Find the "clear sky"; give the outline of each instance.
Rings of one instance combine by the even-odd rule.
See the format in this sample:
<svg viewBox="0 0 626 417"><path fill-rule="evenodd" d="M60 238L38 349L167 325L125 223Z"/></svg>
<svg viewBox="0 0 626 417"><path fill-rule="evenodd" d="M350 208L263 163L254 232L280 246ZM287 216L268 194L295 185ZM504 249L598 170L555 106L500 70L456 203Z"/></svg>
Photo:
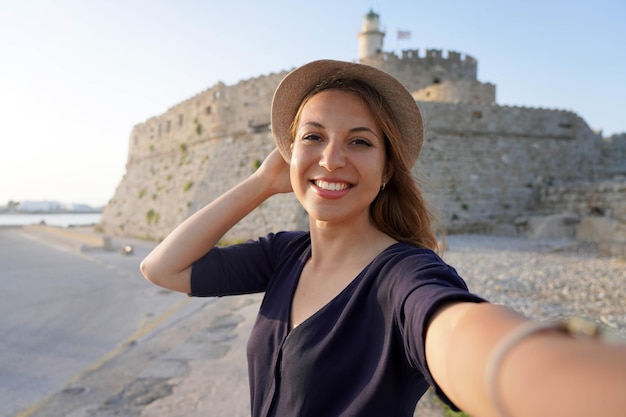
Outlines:
<svg viewBox="0 0 626 417"><path fill-rule="evenodd" d="M369 1L311 0L273 1L243 0L104 0L0 0L0 206L8 201L47 200L104 205L112 196L125 171L129 135L133 126L210 87L220 81L230 85L244 79L290 69L314 59L325 58L356 60L358 52L357 37L364 16L371 9L378 13L386 33L384 50L397 52L404 49L444 49L470 55L478 60L478 80L496 84L498 104L571 110L584 118L593 129L602 129L606 135L626 131L626 0L530 0L519 2L496 0L381 0ZM397 29L412 32L409 40L397 40Z"/></svg>

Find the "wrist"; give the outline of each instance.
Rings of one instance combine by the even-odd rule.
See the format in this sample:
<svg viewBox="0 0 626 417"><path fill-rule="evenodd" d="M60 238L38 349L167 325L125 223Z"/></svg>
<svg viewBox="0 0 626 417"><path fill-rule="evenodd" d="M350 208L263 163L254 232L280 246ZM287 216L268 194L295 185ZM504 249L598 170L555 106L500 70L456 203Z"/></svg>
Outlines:
<svg viewBox="0 0 626 417"><path fill-rule="evenodd" d="M263 201L267 199L277 193L275 189L274 185L271 180L260 174L256 171L245 180L244 182L249 191L252 195L256 195L259 199Z"/></svg>

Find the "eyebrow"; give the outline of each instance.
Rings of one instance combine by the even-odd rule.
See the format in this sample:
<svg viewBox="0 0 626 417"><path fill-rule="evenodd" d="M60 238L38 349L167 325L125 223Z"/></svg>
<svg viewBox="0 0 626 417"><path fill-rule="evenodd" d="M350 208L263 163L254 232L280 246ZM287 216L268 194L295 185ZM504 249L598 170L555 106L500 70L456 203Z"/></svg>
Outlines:
<svg viewBox="0 0 626 417"><path fill-rule="evenodd" d="M379 135L373 130L370 128L366 126L358 126L350 129L349 128L349 132L355 133L356 132L368 132L372 134L377 138L380 139ZM313 121L309 121L304 123L300 126L311 126L324 129L326 127L320 123Z"/></svg>

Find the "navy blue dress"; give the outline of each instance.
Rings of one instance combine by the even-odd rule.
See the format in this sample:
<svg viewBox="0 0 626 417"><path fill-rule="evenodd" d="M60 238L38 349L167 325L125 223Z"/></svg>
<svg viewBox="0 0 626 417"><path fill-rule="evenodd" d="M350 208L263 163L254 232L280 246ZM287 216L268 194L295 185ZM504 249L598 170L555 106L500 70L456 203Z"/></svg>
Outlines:
<svg viewBox="0 0 626 417"><path fill-rule="evenodd" d="M307 232L280 232L258 240L223 248L214 248L193 265L191 279L191 296L220 296L258 292L266 292L247 346L252 416L306 417L333 416L413 416L417 401L431 385L444 401L450 403L434 382L426 364L424 339L427 322L440 305L450 301L483 302L481 298L469 293L466 285L453 268L432 251L397 242L383 251L337 296L313 315L290 331L291 302L302 270L311 253L310 236Z"/></svg>

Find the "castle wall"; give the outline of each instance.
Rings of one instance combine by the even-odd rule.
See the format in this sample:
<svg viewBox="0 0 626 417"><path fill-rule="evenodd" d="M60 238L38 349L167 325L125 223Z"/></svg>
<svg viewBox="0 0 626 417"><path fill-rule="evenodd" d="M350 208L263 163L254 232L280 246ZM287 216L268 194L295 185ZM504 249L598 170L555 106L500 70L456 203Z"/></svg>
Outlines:
<svg viewBox="0 0 626 417"><path fill-rule="evenodd" d="M490 104L496 104L496 96L495 85L488 83L481 83L476 81L466 80L458 80L453 82L449 81L444 81L443 83L433 84L413 93L414 99L418 101L429 101L459 103Z"/></svg>
<svg viewBox="0 0 626 417"><path fill-rule="evenodd" d="M601 252L610 255L626 257L626 182L623 177L610 180L605 180L593 182L585 181L546 187L540 190L538 210L530 220L538 218L541 222L543 213L564 213L570 219L569 226L572 232L578 240L595 244Z"/></svg>
<svg viewBox="0 0 626 417"><path fill-rule="evenodd" d="M624 178L626 177L626 133L616 134L604 139L601 144L600 148L605 167L605 169L610 176L618 176Z"/></svg>
<svg viewBox="0 0 626 417"><path fill-rule="evenodd" d="M126 174L119 185L113 197L103 211L101 225L107 234L129 236L159 241L164 238L176 225L243 179L251 175L274 146L271 134L267 131L262 133L246 133L192 142L187 148L150 156L128 164ZM231 242L265 234L270 231L292 229L305 229L308 225L303 209L299 206L293 195L278 195L269 200L229 232L225 239Z"/></svg>
<svg viewBox="0 0 626 417"><path fill-rule="evenodd" d="M468 55L435 49L402 51L401 55L381 51L384 33L379 30L378 15L371 11L366 15L360 39L359 62L372 65L396 77L413 95L423 109L426 131L422 155L413 170L421 181L426 198L433 204L442 225L451 233L478 233L517 234L531 216L556 217L564 212L584 217L579 230L582 237L610 249L607 253L626 254L626 208L624 204L626 169L626 134L603 138L573 112L496 105L496 85L477 81L477 60ZM270 109L273 92L287 72L240 81L231 87L220 83L134 127L129 138L129 154L124 177L102 215L101 227L109 234L160 240L186 218L253 173L274 146L270 130ZM266 201L225 236L223 240L231 242L254 238L272 231L305 229L309 226L306 214L293 195L278 195Z"/></svg>
<svg viewBox="0 0 626 417"><path fill-rule="evenodd" d="M414 171L424 180L425 195L437 208L441 222L451 232L484 232L513 233L515 219L536 210L539 201L538 190L545 185L605 177L600 136L591 131L585 122L573 112L488 105L420 102L425 118L427 130L423 153ZM252 102L248 95L255 91L254 83L238 83L239 97L227 88L219 96L231 113L215 109L218 115L214 120L198 111L210 105L213 88L134 128L132 135L127 173L103 213L102 225L107 233L160 240L185 218L252 173L274 146L266 123L269 119L269 106L264 114L256 111L272 100L269 95L255 95L263 98ZM280 195L265 203L226 236L225 240L234 241L259 236L271 231L307 228L306 215L292 195ZM192 120L191 126L182 125L178 134L157 140L154 134L157 125L182 113L184 120ZM223 126L212 133L207 129L197 133L193 122L196 118L202 126ZM252 117L258 117L260 127L250 128ZM268 87L277 80L267 79Z"/></svg>
<svg viewBox="0 0 626 417"><path fill-rule="evenodd" d="M269 130L272 93L286 72L242 81L230 87L220 83L171 108L166 112L134 127L129 140L129 155L125 175L118 187L114 196L103 211L102 224L107 233L160 240L177 224L244 178L251 174L273 147L273 140ZM265 203L264 208L289 206L283 219L292 218L301 223L273 223L283 228L302 228L302 210L298 211L296 205L284 203L289 197L279 196ZM260 210L260 214L251 216L230 232L226 239L237 239L237 236L254 235L253 231L262 229L265 210Z"/></svg>
<svg viewBox="0 0 626 417"><path fill-rule="evenodd" d="M233 86L229 86L219 83L191 98L174 106L162 115L152 118L134 127L131 133L129 147L129 164L141 159L164 153L177 152L196 143L226 136L266 130L270 123L270 109L273 92L287 72L275 74L241 81Z"/></svg>
<svg viewBox="0 0 626 417"><path fill-rule="evenodd" d="M626 181L610 179L594 182L582 181L545 187L539 192L539 202L536 213L540 215L544 213L554 213L567 212L575 214L581 217L588 216L597 216L617 219L626 226Z"/></svg>
<svg viewBox="0 0 626 417"><path fill-rule="evenodd" d="M584 121L574 113L562 111L514 107L436 103L420 103L425 115L427 130L424 149L416 168L430 188L428 195L438 208L440 219L450 232L468 232L513 233L515 219L535 210L538 201L537 190L543 185L594 178L604 175L597 170L600 154L597 143L602 139L592 132Z"/></svg>

